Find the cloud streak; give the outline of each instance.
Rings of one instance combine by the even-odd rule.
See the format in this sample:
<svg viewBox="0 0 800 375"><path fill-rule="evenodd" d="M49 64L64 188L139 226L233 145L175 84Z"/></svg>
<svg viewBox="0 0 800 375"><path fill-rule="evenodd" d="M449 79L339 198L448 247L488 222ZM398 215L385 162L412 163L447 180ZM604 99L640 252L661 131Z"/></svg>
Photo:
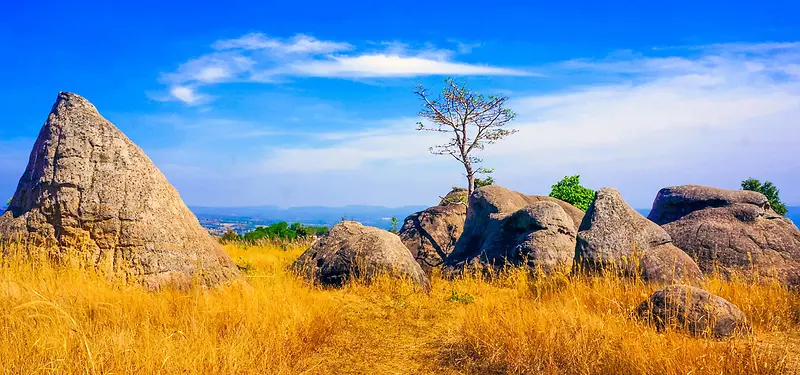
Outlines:
<svg viewBox="0 0 800 375"><path fill-rule="evenodd" d="M645 208L659 188L672 184L699 183L734 188L739 181L751 175L771 179L784 189L785 199L795 202L800 201L800 193L794 161L800 159L800 130L795 119L800 118L800 78L796 69L800 60L799 49L783 44L777 46L735 45L728 49L718 45L696 56L645 57L639 56L591 62L583 60L578 68L573 61L547 72L567 74L574 69L624 76L612 83L589 83L564 88L554 93L526 95L515 98L508 104L520 115L512 126L520 132L483 152L488 167L497 167L497 178L505 184L526 191L546 194L545 188L565 174L581 173L592 186L641 186L627 191L633 203ZM304 174L311 171L293 163L304 155L323 161L314 171L357 171L366 180L375 170L392 170L408 179L419 180L433 179L440 170L430 167L453 161L427 155L427 147L442 142L440 138L422 136L399 126L386 134L377 132L355 135L330 133L325 136L328 142L304 148L276 148L266 161L266 165L283 167L282 171ZM417 163L415 168L404 168L403 163Z"/></svg>
<svg viewBox="0 0 800 375"><path fill-rule="evenodd" d="M455 52L429 45L419 50L413 50L406 44L395 42L379 43L380 48L358 50L351 43L322 40L301 33L287 39L272 38L260 33L251 33L235 39L221 40L212 44L213 52L189 60L179 66L175 72L163 74L161 81L169 86L167 99L178 101L189 105L210 100L210 96L199 93L200 87L229 82L246 82L269 83L292 77L307 77L341 79L387 78L433 76L440 75L467 76L530 76L536 74L524 70L454 61ZM468 50L459 45L461 52Z"/></svg>
<svg viewBox="0 0 800 375"><path fill-rule="evenodd" d="M648 207L659 188L670 185L694 183L737 189L739 181L750 176L772 181L782 188L781 197L790 203L800 202L800 126L800 44L793 43L719 45L662 49L645 53L621 52L602 59L576 59L536 67L554 81L567 77L567 82L548 92L534 91L524 83L484 91L507 89L514 93L508 105L519 114L512 126L520 132L487 149L480 155L496 172L495 179L504 186L531 194L548 194L550 185L565 175L579 173L585 185L593 187L616 186L634 207ZM441 134L414 131L413 107L399 112L387 104L385 119L364 118L362 114L323 106L291 113L309 116L296 123L326 124L324 133L302 127L302 134L287 134L279 139L280 130L290 129L275 115L275 125L217 119L195 119L174 124L202 141L187 145L183 153L155 153L155 161L169 161L164 170L182 189L198 191L189 196L192 203L244 204L281 202L288 205L317 204L374 204L395 205L421 203L422 197L437 197L454 184L464 184L460 166L446 157L429 155L428 147L444 142ZM364 72L380 70L395 78L439 70L436 64L460 64L450 52L427 46L416 51L401 43L381 43L382 53L358 53L356 47L327 55L282 51L279 58L274 48L286 50L292 39L283 40L284 47L265 46L262 40L254 38L212 51L234 56L245 49L254 66L222 78L222 73L186 74L170 84L200 88L216 83L253 79L255 74L293 76L318 76L336 78L371 77ZM390 56L424 60L424 66L394 64ZM230 146L202 160L196 159L221 143ZM266 53L278 64L267 69L258 53ZM179 70L175 73L202 72L202 69ZM468 69L482 69L477 65L466 64ZM209 189L214 189L214 201L210 201ZM260 186L257 194L251 191L254 185ZM248 134L234 140L233 135Z"/></svg>

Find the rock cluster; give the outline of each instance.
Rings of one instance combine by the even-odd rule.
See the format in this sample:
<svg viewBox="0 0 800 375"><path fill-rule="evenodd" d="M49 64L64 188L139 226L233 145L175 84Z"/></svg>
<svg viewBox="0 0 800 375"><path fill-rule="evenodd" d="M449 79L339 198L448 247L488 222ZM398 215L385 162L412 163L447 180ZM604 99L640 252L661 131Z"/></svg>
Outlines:
<svg viewBox="0 0 800 375"><path fill-rule="evenodd" d="M529 196L495 185L478 188L469 198L469 209L465 223L464 231L458 240L455 249L446 260L447 270L457 271L471 265L480 265L495 269L506 266L525 265L533 271L550 272L561 269L568 269L571 265L574 252L576 229L583 216L583 212L567 203L551 197Z"/></svg>
<svg viewBox="0 0 800 375"><path fill-rule="evenodd" d="M140 148L111 123L101 116L89 101L75 94L62 92L58 96L31 152L29 162L7 212L0 217L0 238L36 243L51 252L51 257L81 261L111 274L121 275L142 282L147 288L156 289L166 285L187 286L195 275L203 285L210 286L238 277L239 271L221 247L202 227L181 199L178 193Z"/></svg>
<svg viewBox="0 0 800 375"><path fill-rule="evenodd" d="M771 209L765 196L757 192L729 190L693 185L664 188L659 192L654 202L649 218L664 228L676 245L697 261L701 270L707 274L717 272L724 276L739 273L747 276L774 277L792 287L800 286L800 230L789 220L777 214Z"/></svg>

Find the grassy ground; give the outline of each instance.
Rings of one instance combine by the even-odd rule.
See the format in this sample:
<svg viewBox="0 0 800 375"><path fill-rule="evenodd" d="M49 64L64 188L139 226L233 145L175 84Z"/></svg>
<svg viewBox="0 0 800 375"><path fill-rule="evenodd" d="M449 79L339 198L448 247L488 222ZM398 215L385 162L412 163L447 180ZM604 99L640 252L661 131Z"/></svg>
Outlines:
<svg viewBox="0 0 800 375"><path fill-rule="evenodd" d="M208 291L148 293L135 286L114 284L97 275L70 268L32 267L29 263L7 262L0 269L0 370L8 374L56 373L61 374L314 374L353 373L376 374L456 374L517 373L550 374L790 374L800 369L800 295L776 286L709 280L704 287L739 305L754 324L753 337L723 341L691 338L677 331L658 332L629 313L654 290L645 284L615 279L570 279L556 276L532 280L518 270L493 280L470 277L449 282L434 275L430 295L415 293L411 285L383 278L368 286L356 282L341 290L320 290L287 273L285 267L304 250L300 246L281 247L271 246L242 247L226 244L226 249L237 263L246 268L247 283Z"/></svg>

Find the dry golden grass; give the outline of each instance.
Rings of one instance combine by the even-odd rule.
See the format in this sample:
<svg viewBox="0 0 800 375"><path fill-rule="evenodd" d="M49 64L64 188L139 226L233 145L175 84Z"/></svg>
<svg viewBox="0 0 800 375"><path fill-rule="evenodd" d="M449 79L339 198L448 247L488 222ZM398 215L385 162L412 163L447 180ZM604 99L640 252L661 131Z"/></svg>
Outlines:
<svg viewBox="0 0 800 375"><path fill-rule="evenodd" d="M234 285L214 290L144 292L140 287L111 283L103 277L73 268L60 268L6 260L0 270L0 368L7 374L45 373L50 374L283 374L384 373L455 374L511 373L556 374L795 374L800 341L800 295L773 284L756 285L741 281L709 280L704 287L739 305L754 325L753 337L722 341L694 338L677 331L658 332L629 313L655 289L649 285L614 278L572 279L559 275L531 280L524 271L515 270L490 281L472 275L451 282L434 275L430 294L417 294L409 283L381 277L369 286L357 281L340 290L323 290L308 284L286 272L286 266L302 252L302 246L226 246L226 250L245 271L249 285Z"/></svg>

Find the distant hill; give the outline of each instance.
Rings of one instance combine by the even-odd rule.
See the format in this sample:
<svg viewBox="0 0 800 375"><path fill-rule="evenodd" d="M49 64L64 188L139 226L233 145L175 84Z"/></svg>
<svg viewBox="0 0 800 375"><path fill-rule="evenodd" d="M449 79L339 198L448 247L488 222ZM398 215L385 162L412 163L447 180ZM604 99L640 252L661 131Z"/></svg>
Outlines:
<svg viewBox="0 0 800 375"><path fill-rule="evenodd" d="M389 218L396 216L401 225L404 218L410 214L428 208L424 206L406 206L394 208L379 206L367 206L351 205L353 206L336 207L314 206L295 207L283 209L276 206L228 207L211 207L193 206L189 207L201 221L231 221L238 222L242 221L251 222L257 225L264 225L280 221L293 222L299 222L310 225L325 225L330 226L339 222L342 218L358 221L363 224L383 228L389 228L390 224ZM795 224L800 226L800 206L789 206L787 215ZM635 209L646 217L651 209ZM7 208L4 204L0 206L0 214L6 212Z"/></svg>
<svg viewBox="0 0 800 375"><path fill-rule="evenodd" d="M425 209L428 206L406 206L393 208L380 206L370 206L353 205L341 207L309 206L300 207L282 208L274 206L232 207L211 207L191 206L190 208L201 221L216 221L249 222L259 225L264 225L280 221L293 222L298 222L309 225L334 225L343 219L358 221L365 225L374 226L382 228L389 228L391 216L396 217L401 225L404 218L412 213Z"/></svg>

